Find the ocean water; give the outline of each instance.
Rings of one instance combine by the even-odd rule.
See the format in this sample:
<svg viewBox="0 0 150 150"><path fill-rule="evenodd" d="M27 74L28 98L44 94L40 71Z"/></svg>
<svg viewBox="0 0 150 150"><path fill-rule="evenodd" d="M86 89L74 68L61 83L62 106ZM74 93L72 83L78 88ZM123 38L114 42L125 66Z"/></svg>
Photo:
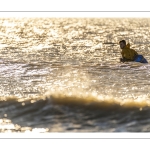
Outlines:
<svg viewBox="0 0 150 150"><path fill-rule="evenodd" d="M119 60L121 51L118 44L120 40L124 39L131 44L131 48L135 49L138 53L143 55L150 62L150 18L143 19L133 18L66 18L0 18L0 132L29 132L33 133L58 132L150 132L150 76L150 65L134 62L119 63Z"/></svg>

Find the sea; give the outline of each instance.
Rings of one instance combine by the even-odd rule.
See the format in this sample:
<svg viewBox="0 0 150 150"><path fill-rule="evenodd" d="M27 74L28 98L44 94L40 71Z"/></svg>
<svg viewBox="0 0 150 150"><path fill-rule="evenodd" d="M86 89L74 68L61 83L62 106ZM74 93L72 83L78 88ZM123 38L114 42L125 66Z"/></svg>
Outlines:
<svg viewBox="0 0 150 150"><path fill-rule="evenodd" d="M37 17L33 18L27 17L11 18L0 18L0 133L38 133L65 132L73 133L77 132L84 133L89 133L93 132L100 133L105 132L109 133L116 132L150 132L150 67L149 63L128 62L120 63L121 51L119 44L120 39L130 43L131 47L146 58L148 62L150 61L150 18L57 18Z"/></svg>

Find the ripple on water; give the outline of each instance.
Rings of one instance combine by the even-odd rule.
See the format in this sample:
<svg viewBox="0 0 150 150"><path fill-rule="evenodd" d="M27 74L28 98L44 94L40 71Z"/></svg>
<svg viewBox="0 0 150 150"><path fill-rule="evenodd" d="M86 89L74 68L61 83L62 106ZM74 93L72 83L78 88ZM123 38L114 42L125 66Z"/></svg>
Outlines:
<svg viewBox="0 0 150 150"><path fill-rule="evenodd" d="M31 99L37 101L35 97L42 96L48 91L52 91L56 94L61 91L65 96L65 92L69 93L73 91L80 91L81 93L80 98L85 96L83 92L91 94L95 93L100 96L110 96L114 99L120 99L121 101L125 101L131 99L135 105L134 100L140 100L142 97L149 102L149 69L149 64L136 63L134 62L120 63L119 59L121 56L118 43L122 38L131 43L131 44L138 53L142 54L149 60L150 53L148 40L149 38L149 19L108 19L100 18L96 19L88 18L40 18L21 18L19 19L5 18L0 20L1 23L0 34L1 39L0 50L0 90L2 99L8 96L16 96L24 100ZM25 116L21 119L9 120L13 122L8 122L1 117L1 132L3 132L5 127L6 127L8 132L12 131L27 132L39 131L42 132L47 132L47 127L51 132L60 131L60 132L67 131L77 132L78 131L108 131L112 132L129 131L144 131L149 130L148 127L149 120L142 120L141 114L145 112L149 113L148 109L140 111L127 111L126 115L129 113L133 117L126 117L118 112L112 111L112 114L98 110L95 114L81 109L76 109L80 112L76 114L76 110L65 105L61 110L60 106L53 105L51 106L60 112L57 115L49 113L49 111L43 112L46 114L41 117L38 111L33 105L28 105L34 113L35 120L28 118L29 114L25 111ZM21 104L20 108L28 108ZM139 124L139 127L135 128L135 123ZM67 117L71 120L69 125ZM38 124L39 125L31 126L34 124ZM36 118L40 117L40 121ZM45 125L41 123L45 121ZM12 114L15 113L13 109ZM45 115L46 118L42 120ZM134 119L139 117L141 119ZM19 122L15 124L16 120ZM19 115L20 111L16 114ZM5 110L7 115L7 109ZM72 116L78 116L76 118ZM5 125L8 123L7 127Z"/></svg>

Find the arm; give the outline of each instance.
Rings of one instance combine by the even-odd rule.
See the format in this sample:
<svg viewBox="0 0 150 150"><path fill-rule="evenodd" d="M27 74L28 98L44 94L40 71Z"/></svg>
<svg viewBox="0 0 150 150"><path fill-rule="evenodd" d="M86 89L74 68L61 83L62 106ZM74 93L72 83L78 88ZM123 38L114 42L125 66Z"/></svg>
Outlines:
<svg viewBox="0 0 150 150"><path fill-rule="evenodd" d="M123 59L124 55L124 52L123 51L121 53Z"/></svg>
<svg viewBox="0 0 150 150"><path fill-rule="evenodd" d="M120 58L120 62L124 62L123 63L125 62L124 52L123 51L121 52L122 58Z"/></svg>

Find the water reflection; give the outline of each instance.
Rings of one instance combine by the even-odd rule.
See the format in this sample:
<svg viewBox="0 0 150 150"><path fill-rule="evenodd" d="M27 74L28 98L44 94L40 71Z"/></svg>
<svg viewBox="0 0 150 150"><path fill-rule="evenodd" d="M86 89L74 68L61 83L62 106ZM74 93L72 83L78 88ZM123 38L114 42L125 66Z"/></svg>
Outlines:
<svg viewBox="0 0 150 150"><path fill-rule="evenodd" d="M121 55L118 41L124 39L131 44L136 51L143 54L148 61L150 59L149 38L150 24L149 19L112 19L81 18L26 18L19 19L13 18L0 18L0 39L1 37L0 46L0 83L1 100L5 99L8 96L14 96L23 101L30 99L34 102L40 97L44 97L46 92L50 95L60 93L65 95L81 96L92 95L98 98L101 97L111 97L120 101L123 102L130 100L134 101L142 100L146 101L149 100L149 93L150 87L149 74L150 64L130 63L119 63L119 59ZM30 131L34 128L25 128L21 127L16 129L15 125L13 123L9 123L10 131L17 130L21 132ZM52 129L51 131L63 131L64 126L57 123L57 127ZM42 128L40 129L34 129L34 132L47 132L47 129ZM6 120L1 119L2 124L4 124ZM1 129L6 128L5 124ZM76 124L75 128L80 126ZM24 102L21 106L25 106ZM112 127L111 131L115 131Z"/></svg>

